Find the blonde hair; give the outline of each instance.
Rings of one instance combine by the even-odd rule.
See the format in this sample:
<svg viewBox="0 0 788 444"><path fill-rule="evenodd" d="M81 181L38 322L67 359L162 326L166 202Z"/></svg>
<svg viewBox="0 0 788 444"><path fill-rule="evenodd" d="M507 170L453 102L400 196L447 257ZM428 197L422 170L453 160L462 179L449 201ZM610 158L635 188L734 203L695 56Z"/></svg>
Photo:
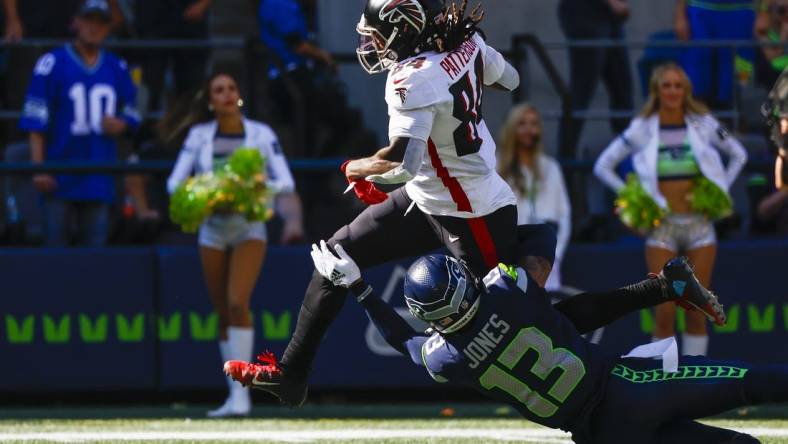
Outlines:
<svg viewBox="0 0 788 444"><path fill-rule="evenodd" d="M513 107L510 111L504 124L500 131L499 152L499 174L506 180L512 184L516 191L525 194L528 192L520 166L519 158L518 154L517 129L518 122L525 113L534 113L537 118L540 131L540 136L543 134L543 124L541 116L538 110L533 106L527 103L523 103ZM532 172L534 177L534 183L538 182L541 178L541 172L539 168L538 155L544 152L542 137L540 137L535 148L537 159Z"/></svg>
<svg viewBox="0 0 788 444"><path fill-rule="evenodd" d="M649 95L645 104L640 112L640 116L645 117L649 117L659 111L659 90L661 81L664 75L669 71L674 71L678 74L684 87L683 110L685 114L705 115L710 113L709 107L693 97L692 92L692 84L685 71L676 63L670 62L656 67L652 73L649 84Z"/></svg>

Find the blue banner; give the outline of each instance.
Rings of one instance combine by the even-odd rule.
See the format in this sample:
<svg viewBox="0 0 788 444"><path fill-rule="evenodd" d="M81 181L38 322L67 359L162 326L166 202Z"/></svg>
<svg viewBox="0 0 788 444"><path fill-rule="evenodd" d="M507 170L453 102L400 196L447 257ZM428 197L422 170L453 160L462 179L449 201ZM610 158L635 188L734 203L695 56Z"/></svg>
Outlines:
<svg viewBox="0 0 788 444"><path fill-rule="evenodd" d="M728 316L728 324L721 328L708 323L710 338L709 357L757 362L788 363L788 348L783 345L788 337L788 290L783 279L788 261L788 242L781 240L728 242L721 245L712 277L711 289L717 294L724 305ZM587 291L595 291L619 287L643 279L647 273L643 245L623 246L587 245L570 248L565 261L563 278L565 283ZM650 341L654 321L653 310L645 310L628 316L597 333L596 338L605 349L616 352L627 351L633 347ZM684 328L684 312L680 308L677 312L677 340Z"/></svg>
<svg viewBox="0 0 788 444"><path fill-rule="evenodd" d="M218 347L218 319L212 312L196 248L168 248L159 250L159 279L160 311L159 336L161 343L161 386L165 389L179 388L219 387L224 384ZM355 301L348 300L339 317L332 325L317 355L311 383L320 386L379 386L416 385L428 382L429 378L407 361L401 358L383 342ZM255 351L270 350L280 357L295 327L304 293L312 276L313 266L307 250L300 248L271 248L251 300L251 308L256 338ZM394 297L401 305L403 265L386 265L369 270L364 274L384 298ZM349 378L350 367L353 371Z"/></svg>
<svg viewBox="0 0 788 444"><path fill-rule="evenodd" d="M87 249L81 250L0 249L0 272L2 287L0 301L0 345L0 389L11 391L76 390L113 388L134 389L155 389L155 348L151 316L154 311L154 254L148 249Z"/></svg>
<svg viewBox="0 0 788 444"><path fill-rule="evenodd" d="M3 283L0 305L0 391L123 389L184 389L221 388L224 384L218 347L219 323L211 308L196 247L147 249L8 249L0 251L0 277ZM723 243L715 268L712 286L727 308L729 320L727 327L711 327L710 355L717 358L767 362L788 362L788 348L783 346L788 328L788 300L780 278L788 258L788 242ZM327 333L316 358L310 383L316 387L405 387L433 385L426 373L388 347L351 297ZM251 309L255 330L255 351L271 350L280 357L296 325L299 309L313 270L307 248L271 248L252 297ZM564 283L590 292L618 287L643 279L646 271L642 245L574 245L565 257ZM619 354L650 340L653 316L649 309L626 317L590 336L605 349ZM365 270L366 279L415 326L402 301L402 279L409 260ZM680 333L684 317L679 309L678 323Z"/></svg>

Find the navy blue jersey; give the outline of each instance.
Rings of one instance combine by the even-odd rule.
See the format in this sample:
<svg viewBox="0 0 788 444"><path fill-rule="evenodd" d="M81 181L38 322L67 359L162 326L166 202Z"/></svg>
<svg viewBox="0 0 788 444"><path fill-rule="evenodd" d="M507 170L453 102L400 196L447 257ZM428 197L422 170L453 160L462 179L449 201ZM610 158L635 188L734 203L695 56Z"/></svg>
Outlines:
<svg viewBox="0 0 788 444"><path fill-rule="evenodd" d="M115 116L125 119L130 129L139 125L139 116L135 106L136 89L132 82L125 63L113 55L104 51L100 53L97 63L91 67L87 67L71 45L67 45L42 56L36 64L27 94L22 117L19 125L21 129L45 133L46 159L54 161L117 161L116 140L103 134L102 121L105 116ZM56 197L72 200L89 200L112 201L114 194L113 179L108 176L57 176Z"/></svg>
<svg viewBox="0 0 788 444"><path fill-rule="evenodd" d="M607 355L583 338L568 319L553 308L545 292L529 279L521 269L517 272L499 267L491 271L484 281L489 293L481 296L479 309L472 323L458 332L444 336L436 333L422 344L421 353L422 362L434 380L441 382L450 381L473 387L487 397L512 405L527 419L546 426L571 431L578 428L596 404L604 389L615 358Z"/></svg>

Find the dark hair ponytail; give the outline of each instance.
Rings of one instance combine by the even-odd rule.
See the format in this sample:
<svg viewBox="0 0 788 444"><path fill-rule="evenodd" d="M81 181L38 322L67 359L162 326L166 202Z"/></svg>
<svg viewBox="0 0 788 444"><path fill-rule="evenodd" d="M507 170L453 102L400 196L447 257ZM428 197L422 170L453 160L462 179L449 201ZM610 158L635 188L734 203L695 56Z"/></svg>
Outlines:
<svg viewBox="0 0 788 444"><path fill-rule="evenodd" d="M160 142L167 146L175 146L179 148L187 132L193 125L210 121L215 117L213 111L209 109L211 85L215 79L221 76L231 77L237 86L238 82L234 76L224 71L217 71L208 77L201 87L193 94L185 95L176 101L157 125L157 130Z"/></svg>

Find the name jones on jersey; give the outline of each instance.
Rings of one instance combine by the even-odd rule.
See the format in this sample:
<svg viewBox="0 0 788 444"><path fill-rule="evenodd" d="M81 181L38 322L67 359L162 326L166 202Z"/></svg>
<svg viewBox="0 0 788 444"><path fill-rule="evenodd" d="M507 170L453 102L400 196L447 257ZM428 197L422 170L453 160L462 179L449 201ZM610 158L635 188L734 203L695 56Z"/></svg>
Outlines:
<svg viewBox="0 0 788 444"><path fill-rule="evenodd" d="M477 368L483 361L487 359L490 355L500 343L506 333L510 330L510 326L506 321L499 319L498 315L494 313L490 317L488 321L467 346L463 350L464 355L468 358L470 362L468 366L472 369Z"/></svg>

